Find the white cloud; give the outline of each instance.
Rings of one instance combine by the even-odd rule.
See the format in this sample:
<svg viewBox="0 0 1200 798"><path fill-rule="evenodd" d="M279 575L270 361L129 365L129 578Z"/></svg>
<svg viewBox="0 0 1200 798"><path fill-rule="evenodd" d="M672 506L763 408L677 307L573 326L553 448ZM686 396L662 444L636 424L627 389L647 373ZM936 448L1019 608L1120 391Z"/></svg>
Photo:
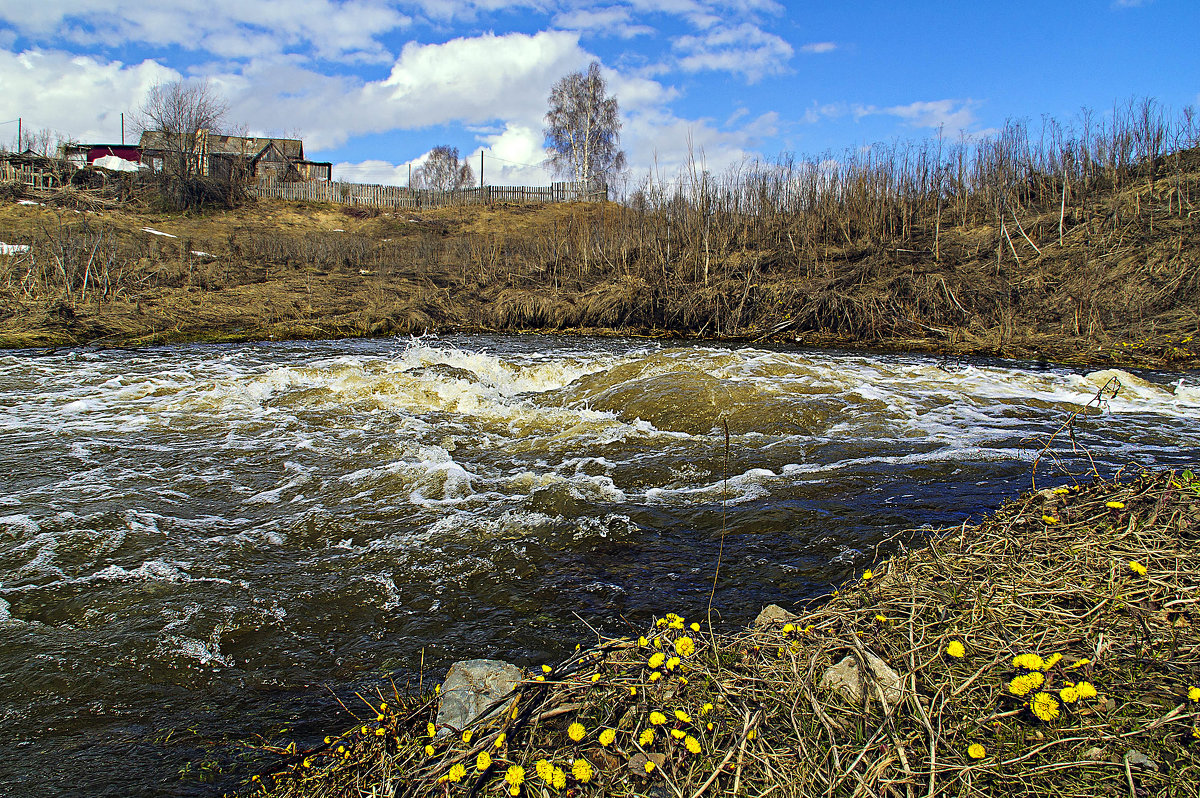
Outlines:
<svg viewBox="0 0 1200 798"><path fill-rule="evenodd" d="M497 119L525 119L542 117L551 85L568 72L582 68L592 58L578 46L578 32L548 31L530 35L516 33L499 36L491 34L430 45L407 44L388 77L382 83L369 85L367 95L389 106L403 127L411 128L444 123L451 120L475 122Z"/></svg>
<svg viewBox="0 0 1200 798"><path fill-rule="evenodd" d="M611 35L627 39L655 33L654 28L641 24L636 24L631 21L631 8L615 6L605 8L573 9L556 14L553 19L553 24L558 28L581 31L594 35Z"/></svg>
<svg viewBox="0 0 1200 798"><path fill-rule="evenodd" d="M54 51L32 50L20 53L0 51L0 96L4 98L7 107L19 109L29 129L49 128L82 141L116 142L120 140L121 128L120 113L136 111L148 90L155 82L179 79L178 73L150 60L132 65ZM127 119L127 131L133 127Z"/></svg>
<svg viewBox="0 0 1200 798"><path fill-rule="evenodd" d="M908 126L920 128L943 129L948 136L964 132L977 136L987 131L974 130L978 122L974 110L978 103L971 99L943 99L932 101L915 101L907 104L882 107L874 105L841 103L814 104L805 110L802 121L812 124L824 119L837 119L851 115L855 121L871 116L891 116L903 120Z"/></svg>
<svg viewBox="0 0 1200 798"><path fill-rule="evenodd" d="M781 37L764 31L749 22L733 27L714 28L701 35L689 35L678 37L672 44L681 54L677 63L678 67L689 72L706 71L726 71L744 76L747 81L752 83L769 74L779 74L787 71L787 63L793 54L793 48Z"/></svg>
<svg viewBox="0 0 1200 798"><path fill-rule="evenodd" d="M906 121L910 126L928 128L943 128L948 133L970 130L978 121L972 109L975 104L972 100L943 99L935 101L921 101L879 109L874 111L898 117Z"/></svg>
<svg viewBox="0 0 1200 798"><path fill-rule="evenodd" d="M824 42L816 42L804 44L800 48L801 52L807 54L823 54L835 51L839 47L833 42L826 41Z"/></svg>
<svg viewBox="0 0 1200 798"><path fill-rule="evenodd" d="M334 180L347 182L407 186L410 162L406 162L398 165L382 160L367 160L356 163L348 162L341 162L333 164L332 175ZM410 164L415 169L419 164L419 160L415 158Z"/></svg>
<svg viewBox="0 0 1200 798"><path fill-rule="evenodd" d="M478 170L480 149L485 149L485 181L491 185L546 185L552 178L551 172L542 165L545 158L541 128L517 123L509 123L500 133L483 137L485 147L475 150L471 157L472 168Z"/></svg>
<svg viewBox="0 0 1200 798"><path fill-rule="evenodd" d="M326 59L377 60L389 57L377 37L407 25L412 21L383 0L294 0L288 3L216 0L200 4L190 0L45 0L39 3L0 4L0 19L34 41L65 40L84 45L126 46L135 43L208 52L222 57L242 58L251 53L259 57L289 50L303 50Z"/></svg>

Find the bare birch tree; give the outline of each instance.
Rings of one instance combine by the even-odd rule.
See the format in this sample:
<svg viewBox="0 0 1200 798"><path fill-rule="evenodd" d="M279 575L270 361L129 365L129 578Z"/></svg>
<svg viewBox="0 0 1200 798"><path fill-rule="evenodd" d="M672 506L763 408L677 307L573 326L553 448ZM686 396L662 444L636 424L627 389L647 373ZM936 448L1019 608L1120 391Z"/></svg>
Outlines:
<svg viewBox="0 0 1200 798"><path fill-rule="evenodd" d="M413 172L411 187L416 188L423 188L448 191L471 187L474 182L474 175L469 163L465 159L460 160L458 148L447 145L438 145L431 150L424 164Z"/></svg>
<svg viewBox="0 0 1200 798"><path fill-rule="evenodd" d="M557 173L579 182L606 182L626 167L625 153L619 148L621 123L617 98L606 94L607 88L598 62L592 62L586 72L580 71L566 75L552 87L544 132L547 143L548 162Z"/></svg>

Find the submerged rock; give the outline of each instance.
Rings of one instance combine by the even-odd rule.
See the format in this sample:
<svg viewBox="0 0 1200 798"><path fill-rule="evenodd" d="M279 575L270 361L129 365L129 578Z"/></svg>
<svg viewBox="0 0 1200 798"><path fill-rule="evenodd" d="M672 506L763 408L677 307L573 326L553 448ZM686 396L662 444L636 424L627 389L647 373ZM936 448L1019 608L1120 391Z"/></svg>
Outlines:
<svg viewBox="0 0 1200 798"><path fill-rule="evenodd" d="M441 697L436 722L438 726L462 730L483 716L496 715L508 709L513 700L497 704L517 686L524 678L522 671L514 665L496 660L476 659L456 662L452 665L442 686Z"/></svg>

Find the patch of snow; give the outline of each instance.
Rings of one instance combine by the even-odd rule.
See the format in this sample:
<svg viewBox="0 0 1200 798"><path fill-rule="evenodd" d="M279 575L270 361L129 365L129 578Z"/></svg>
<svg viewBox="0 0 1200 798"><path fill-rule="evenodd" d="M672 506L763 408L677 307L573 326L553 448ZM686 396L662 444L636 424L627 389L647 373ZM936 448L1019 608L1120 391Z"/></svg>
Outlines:
<svg viewBox="0 0 1200 798"><path fill-rule="evenodd" d="M211 254L203 251L199 251L193 250L190 254L200 257L213 257Z"/></svg>
<svg viewBox="0 0 1200 798"><path fill-rule="evenodd" d="M155 235L166 237L174 238L178 238L178 236L156 230L152 228L148 227L144 227L140 230Z"/></svg>
<svg viewBox="0 0 1200 798"><path fill-rule="evenodd" d="M7 243L0 242L0 254L5 255L10 255L23 254L29 252L31 248L29 245L5 244Z"/></svg>
<svg viewBox="0 0 1200 798"><path fill-rule="evenodd" d="M22 205L37 206L41 206L44 204L33 200L22 199L24 200L18 200L18 204Z"/></svg>

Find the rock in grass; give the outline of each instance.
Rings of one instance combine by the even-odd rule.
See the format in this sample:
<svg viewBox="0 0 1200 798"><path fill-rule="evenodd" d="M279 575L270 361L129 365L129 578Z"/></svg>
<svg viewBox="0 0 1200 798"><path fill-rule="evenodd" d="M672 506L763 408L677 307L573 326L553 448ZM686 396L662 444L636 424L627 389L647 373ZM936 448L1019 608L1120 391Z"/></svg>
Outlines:
<svg viewBox="0 0 1200 798"><path fill-rule="evenodd" d="M842 660L828 669L820 681L821 688L840 692L851 704L859 704L863 701L864 679L857 659L849 654ZM902 699L904 692L901 677L883 660L877 656L868 652L865 657L873 678L879 685L888 704L895 707ZM874 687L868 685L870 698L877 698Z"/></svg>
<svg viewBox="0 0 1200 798"><path fill-rule="evenodd" d="M765 627L773 625L781 625L790 622L796 622L800 617L792 613L775 604L771 604L764 608L759 614L753 623L755 627Z"/></svg>
<svg viewBox="0 0 1200 798"><path fill-rule="evenodd" d="M1158 763L1143 753L1135 749L1130 749L1125 756L1125 761L1130 767L1152 771L1158 771L1159 767Z"/></svg>
<svg viewBox="0 0 1200 798"><path fill-rule="evenodd" d="M476 659L456 662L450 668L442 686L441 697L436 721L438 726L462 730L486 713L490 716L506 711L511 705L511 701L491 707L511 692L524 678L520 669L511 664L495 660Z"/></svg>

